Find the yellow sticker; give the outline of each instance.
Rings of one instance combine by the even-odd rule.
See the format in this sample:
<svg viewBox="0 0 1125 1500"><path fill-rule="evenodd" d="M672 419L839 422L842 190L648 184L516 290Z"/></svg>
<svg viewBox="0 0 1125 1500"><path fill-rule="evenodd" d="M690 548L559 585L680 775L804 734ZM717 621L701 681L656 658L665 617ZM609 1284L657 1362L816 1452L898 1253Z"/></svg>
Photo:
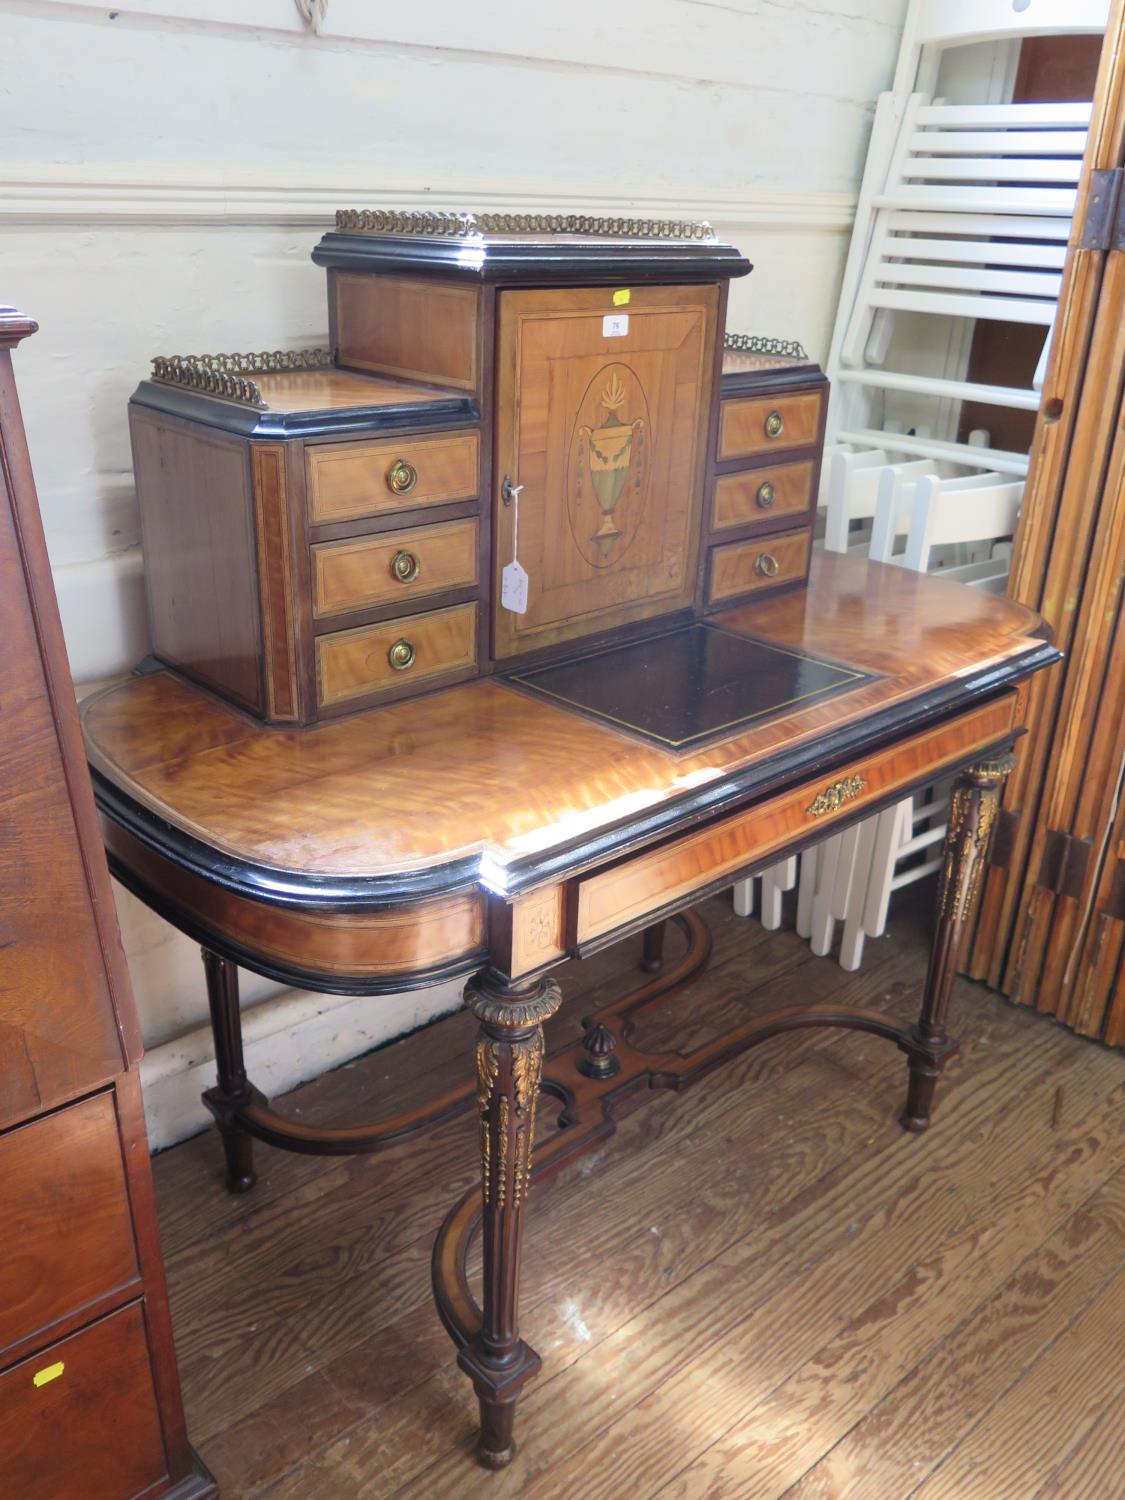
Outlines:
<svg viewBox="0 0 1125 1500"><path fill-rule="evenodd" d="M631 291L628 289L620 289L613 292L613 306L623 306L629 304L631 299Z"/></svg>
<svg viewBox="0 0 1125 1500"><path fill-rule="evenodd" d="M35 1373L33 1380L35 1387L41 1387L60 1377L64 1372L65 1364L62 1360L46 1367Z"/></svg>

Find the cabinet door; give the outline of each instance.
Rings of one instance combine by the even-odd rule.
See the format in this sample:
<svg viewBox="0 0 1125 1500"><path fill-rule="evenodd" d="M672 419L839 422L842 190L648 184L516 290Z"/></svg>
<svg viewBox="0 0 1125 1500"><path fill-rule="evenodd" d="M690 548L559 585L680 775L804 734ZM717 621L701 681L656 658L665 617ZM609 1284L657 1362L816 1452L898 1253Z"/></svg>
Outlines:
<svg viewBox="0 0 1125 1500"><path fill-rule="evenodd" d="M695 590L706 431L710 412L718 290L716 286L632 288L627 299L610 288L501 292L499 298L496 490L506 475L521 489L516 507L495 496L493 633L494 651L499 658L670 612L691 604ZM504 607L500 574L516 552L529 580L525 613Z"/></svg>
<svg viewBox="0 0 1125 1500"><path fill-rule="evenodd" d="M55 604L44 586L40 615L33 611L21 542L42 543L16 528L13 485L25 481L33 498L23 445L9 440L19 414L9 421L0 378L0 636L4 663L0 679L0 1127L114 1076L122 1068L122 1052L52 700L41 654L39 626L47 624L42 611ZM29 505L22 517L24 526L36 525ZM74 713L73 698L59 710Z"/></svg>

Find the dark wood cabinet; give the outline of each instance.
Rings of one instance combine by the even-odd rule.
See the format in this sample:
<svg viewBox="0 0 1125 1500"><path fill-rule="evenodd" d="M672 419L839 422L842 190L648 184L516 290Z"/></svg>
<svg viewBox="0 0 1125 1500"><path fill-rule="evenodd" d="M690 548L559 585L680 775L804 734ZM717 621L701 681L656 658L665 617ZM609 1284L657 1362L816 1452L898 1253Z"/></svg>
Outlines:
<svg viewBox="0 0 1125 1500"><path fill-rule="evenodd" d="M199 1500L216 1490L187 1443L156 1226L136 1061L140 1042L89 781L13 377L11 349L36 326L13 310L0 307L0 628L5 643L0 715L0 1216L6 1240L0 1286L0 1492L26 1500L173 1496Z"/></svg>

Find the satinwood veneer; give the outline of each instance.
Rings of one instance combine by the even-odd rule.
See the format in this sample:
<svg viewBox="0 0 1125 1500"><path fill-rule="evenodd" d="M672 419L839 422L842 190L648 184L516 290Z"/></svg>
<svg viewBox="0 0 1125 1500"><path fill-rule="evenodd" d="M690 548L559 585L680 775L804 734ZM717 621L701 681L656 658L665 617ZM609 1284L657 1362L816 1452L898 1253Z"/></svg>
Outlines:
<svg viewBox="0 0 1125 1500"><path fill-rule="evenodd" d="M523 1219L531 1180L610 1132L614 1106L639 1087L685 1086L734 1053L788 1030L811 1026L857 1027L893 1042L907 1055L910 1082L903 1126L925 1128L939 1071L955 1048L944 1021L959 941L977 893L1009 749L1020 732L1018 683L1056 657L1033 613L1001 598L845 555L815 556L808 585L719 613L713 626L771 661L748 719L678 747L631 726L628 694L621 690L621 723L496 675L309 728L269 728L166 669L144 672L85 703L86 739L113 869L132 890L205 946L219 1078L206 1097L222 1133L232 1189L253 1186L252 1141L318 1154L377 1151L474 1103L481 1113L482 1190L453 1209L434 1248L435 1298L481 1403L481 1461L502 1465L512 1453L515 1401L539 1360L519 1337L515 1290ZM688 975L705 956L705 935L689 916L689 955L671 974L660 974L662 922L713 891L944 775L968 766L955 791L932 968L917 1026L907 1029L874 1010L799 1006L723 1038L703 1055L650 1058L629 1046L627 1014ZM279 1117L245 1073L238 1014L237 963L311 989L377 994L462 974L479 1024L474 1083L406 1116L344 1129L314 1128ZM584 1042L544 1062L541 1027L558 1002L550 971L558 962L644 931L646 968L658 978L592 1017ZM563 1129L532 1164L531 1139L539 1079L563 1104ZM484 1229L485 1295L480 1309L470 1295L465 1262L478 1227ZM668 673L647 690L665 694L661 723L692 711ZM719 679L691 685L696 695L728 691ZM698 658L720 673L722 652Z"/></svg>
<svg viewBox="0 0 1125 1500"><path fill-rule="evenodd" d="M130 889L203 946L218 1078L204 1096L221 1133L232 1192L254 1187L254 1141L315 1155L376 1152L465 1108L478 1111L481 1186L451 1210L433 1249L435 1303L480 1402L480 1461L500 1468L514 1453L516 1401L540 1360L520 1335L517 1287L530 1183L612 1132L614 1109L639 1089L685 1087L743 1049L801 1027L855 1028L894 1043L908 1059L904 1129L926 1128L940 1071L957 1047L945 1021L961 933L970 922L1021 711L1017 685L1057 658L1035 615L998 597L845 555L813 556L811 527L824 437L826 380L802 352L724 336L728 281L750 265L700 224L344 211L313 254L328 273L329 349L288 354L160 361L131 404L156 662L85 704L85 734L113 870ZM693 1054L645 1055L630 1039L633 1019L705 963L709 941L692 903L923 787L938 775L955 777L932 963L914 1027L869 1008L799 1005L747 1023ZM477 1026L471 1079L427 1106L372 1124L327 1129L284 1119L250 1080L242 1047L237 965L307 988L376 996L459 976ZM543 1028L561 1004L555 966L641 932L647 983L588 1017L582 1041L548 1055ZM558 1132L534 1152L539 1094L559 1102ZM689 934L684 958L664 969L664 922L674 918ZM467 1255L479 1229L484 1265L482 1303L470 1292Z"/></svg>

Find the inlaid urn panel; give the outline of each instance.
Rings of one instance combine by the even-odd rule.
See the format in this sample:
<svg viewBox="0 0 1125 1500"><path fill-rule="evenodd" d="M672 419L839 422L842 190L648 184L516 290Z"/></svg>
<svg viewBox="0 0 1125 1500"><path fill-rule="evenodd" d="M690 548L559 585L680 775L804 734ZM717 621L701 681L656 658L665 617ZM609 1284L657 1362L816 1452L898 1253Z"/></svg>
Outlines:
<svg viewBox="0 0 1125 1500"><path fill-rule="evenodd" d="M670 612L691 604L695 587L700 526L699 501L713 370L717 286L672 287L501 291L498 340L495 583L493 611L495 656L501 657ZM527 607L521 614L505 605L500 575L515 557L528 576Z"/></svg>

